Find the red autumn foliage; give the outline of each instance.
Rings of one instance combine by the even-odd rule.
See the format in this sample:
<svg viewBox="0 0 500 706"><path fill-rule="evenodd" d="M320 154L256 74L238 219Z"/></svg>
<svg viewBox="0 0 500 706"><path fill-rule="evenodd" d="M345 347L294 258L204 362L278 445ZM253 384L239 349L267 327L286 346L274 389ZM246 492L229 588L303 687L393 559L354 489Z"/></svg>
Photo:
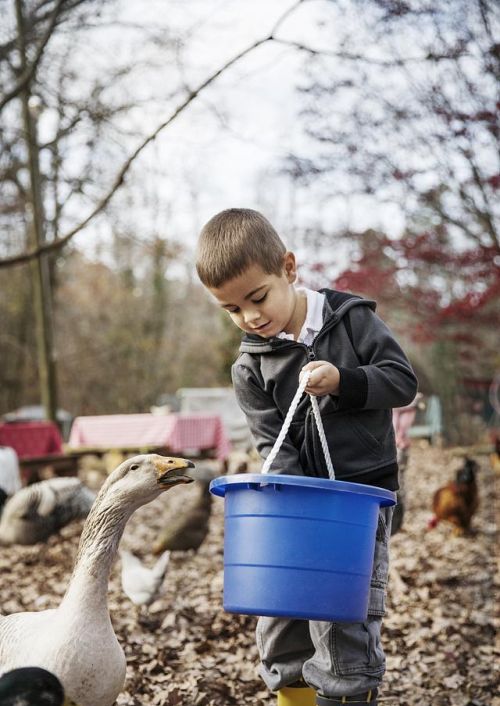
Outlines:
<svg viewBox="0 0 500 706"><path fill-rule="evenodd" d="M333 280L332 285L341 291L351 291L376 300L383 315L394 328L416 343L422 344L448 340L457 343L462 359L470 359L471 353L469 349L482 340L484 330L498 324L498 314L494 305L500 293L500 269L497 265L499 253L495 247L471 247L461 250L453 249L445 229L439 228L433 231L404 234L400 239L391 239L387 235L372 230L359 234L348 234L358 247L351 259L351 266ZM312 265L310 271L315 273L328 272L328 265L323 262Z"/></svg>

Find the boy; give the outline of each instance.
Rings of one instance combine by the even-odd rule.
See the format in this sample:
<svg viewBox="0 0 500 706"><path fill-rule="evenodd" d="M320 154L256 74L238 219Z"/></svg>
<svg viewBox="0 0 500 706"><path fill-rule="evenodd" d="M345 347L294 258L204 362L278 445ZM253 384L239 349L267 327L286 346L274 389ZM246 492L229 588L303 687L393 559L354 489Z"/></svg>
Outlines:
<svg viewBox="0 0 500 706"><path fill-rule="evenodd" d="M417 382L408 360L384 323L374 313L375 303L352 295L331 290L314 291L295 288L296 262L268 221L258 212L248 209L228 209L214 216L203 228L199 238L196 267L202 282L245 335L232 371L237 400L245 413L259 454L266 459L279 433L303 371L312 371L305 392L317 396L336 478L396 490L399 484L391 409L408 404L416 395ZM377 703L377 690L385 669L385 657L379 640L388 570L388 542L393 508L380 508L367 622L361 623L333 623L261 617L257 625L257 642L261 660L260 674L269 688L278 691L278 706L326 706L344 703ZM272 473L327 476L326 465L307 394L298 407L289 432L271 468Z"/></svg>

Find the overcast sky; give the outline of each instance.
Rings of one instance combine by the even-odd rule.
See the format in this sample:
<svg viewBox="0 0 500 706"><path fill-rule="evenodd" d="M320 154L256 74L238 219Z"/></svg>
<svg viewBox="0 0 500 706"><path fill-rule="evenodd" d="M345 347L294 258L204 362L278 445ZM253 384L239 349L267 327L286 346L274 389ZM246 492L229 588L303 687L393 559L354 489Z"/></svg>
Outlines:
<svg viewBox="0 0 500 706"><path fill-rule="evenodd" d="M296 88L303 77L304 54L292 49L271 43L261 47L230 69L192 103L177 121L163 132L134 169L134 177L140 171L141 185L149 183L151 190L159 189L159 199L167 209L172 227L183 239L193 243L200 226L217 211L230 206L260 207L281 229L288 230L305 224L360 228L376 225L373 208L366 208L361 202L324 204L320 207L307 193L293 188L288 179L275 176L285 155L305 145L303 125L299 119L300 101ZM124 5L132 20L139 10L141 21L154 23L159 8L165 13L173 32L189 35L180 56L185 81L192 88L235 54L268 33L285 11L296 4L291 0L251 0L164 0L159 2L141 3L129 2ZM312 46L319 46L320 36L316 25L330 10L331 4L323 0L314 0L304 4L290 15L279 31L280 36L295 39ZM143 106L135 112L134 119L141 122L145 133L154 128L161 117L156 111ZM393 230L401 224L393 209L380 210L380 224ZM149 75L149 81L168 79L169 71L178 72L178 68L166 67L155 77ZM158 180L155 169L159 165L169 173L165 180ZM77 240L81 244L90 237L83 234Z"/></svg>
<svg viewBox="0 0 500 706"><path fill-rule="evenodd" d="M278 175L284 156L307 148L303 122L299 118L301 105L297 87L304 77L305 53L270 42L251 53L217 79L143 153L133 167L126 184L113 199L109 212L131 230L157 231L193 246L201 225L217 211L232 206L257 207L271 219L286 239L295 230L308 226L362 229L377 225L395 234L402 225L401 214L393 207L375 207L373 202L357 199L338 201L316 200L313 193L295 187L287 177ZM268 34L282 14L297 4L292 0L164 0L118 0L112 16L119 18L120 26L111 23L98 30L77 61L80 82L92 71L106 70L106 63L130 52L129 36L123 25L136 22L154 27L166 26L174 37L185 39L175 62L173 53L163 59L152 43L133 46L138 61L150 56L158 63L155 70L146 69L143 77L127 87L132 97L158 96L159 100L137 101L137 107L125 117L123 126L138 131L124 151L130 151L170 113L186 94L178 92L181 79L191 90L242 49ZM290 14L279 30L279 36L320 48L325 36L318 30L318 21L328 21L335 4L324 0L308 0ZM90 254L98 252L112 220L100 219L75 237L74 243ZM146 197L143 205L127 207L137 185ZM177 95L169 103L159 98L177 90ZM115 175L122 162L118 158L111 170ZM78 214L74 218L80 221L87 213ZM334 46L334 36L327 48Z"/></svg>

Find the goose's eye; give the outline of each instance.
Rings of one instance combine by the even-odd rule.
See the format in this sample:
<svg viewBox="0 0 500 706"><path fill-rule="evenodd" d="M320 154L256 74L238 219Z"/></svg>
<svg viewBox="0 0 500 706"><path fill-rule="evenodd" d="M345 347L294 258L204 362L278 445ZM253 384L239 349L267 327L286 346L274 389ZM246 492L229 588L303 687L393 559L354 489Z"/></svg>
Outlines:
<svg viewBox="0 0 500 706"><path fill-rule="evenodd" d="M130 470L135 470L139 469L139 465L138 464L134 464L130 466Z"/></svg>

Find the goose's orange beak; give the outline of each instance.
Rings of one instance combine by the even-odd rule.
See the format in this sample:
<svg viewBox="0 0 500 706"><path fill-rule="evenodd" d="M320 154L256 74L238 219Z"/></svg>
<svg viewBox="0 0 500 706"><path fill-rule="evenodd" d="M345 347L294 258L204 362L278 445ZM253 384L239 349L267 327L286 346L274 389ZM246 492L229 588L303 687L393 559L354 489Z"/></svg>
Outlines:
<svg viewBox="0 0 500 706"><path fill-rule="evenodd" d="M172 485L180 483L192 483L195 479L189 476L184 470L195 467L193 462L182 458L158 456L153 462L157 473L157 482L161 485Z"/></svg>

